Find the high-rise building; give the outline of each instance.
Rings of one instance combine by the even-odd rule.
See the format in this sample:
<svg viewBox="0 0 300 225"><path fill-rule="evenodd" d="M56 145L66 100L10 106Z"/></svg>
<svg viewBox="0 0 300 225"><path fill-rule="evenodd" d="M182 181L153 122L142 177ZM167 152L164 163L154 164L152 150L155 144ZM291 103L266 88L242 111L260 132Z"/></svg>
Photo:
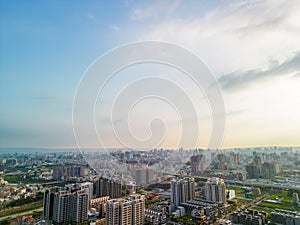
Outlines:
<svg viewBox="0 0 300 225"><path fill-rule="evenodd" d="M0 172L4 171L4 164L0 164Z"/></svg>
<svg viewBox="0 0 300 225"><path fill-rule="evenodd" d="M253 179L260 178L261 174L261 166L257 165L252 163L253 164L246 165L246 167L247 175L249 179Z"/></svg>
<svg viewBox="0 0 300 225"><path fill-rule="evenodd" d="M274 171L275 175L279 175L281 172L281 168L279 163L273 162L272 163L273 168L274 166Z"/></svg>
<svg viewBox="0 0 300 225"><path fill-rule="evenodd" d="M93 185L93 183L91 182L83 182L85 183L80 183L81 188L85 190L85 191L88 195L89 200L90 199L93 199L93 188L94 190Z"/></svg>
<svg viewBox="0 0 300 225"><path fill-rule="evenodd" d="M71 212L70 214L71 206L71 194L69 191L61 190L60 191L55 193L54 195L53 210L53 215L52 220L57 223L62 223L71 222Z"/></svg>
<svg viewBox="0 0 300 225"><path fill-rule="evenodd" d="M226 160L225 159L225 155L223 154L218 154L217 157L219 162L218 167L218 169L222 170L226 170L227 168Z"/></svg>
<svg viewBox="0 0 300 225"><path fill-rule="evenodd" d="M143 225L144 221L145 213L145 201L144 196L138 195L133 195L126 199L116 199L108 200L106 204L106 224L109 225Z"/></svg>
<svg viewBox="0 0 300 225"><path fill-rule="evenodd" d="M119 219L120 217L119 212L120 214L119 206L120 204L118 199L111 199L113 200L108 200L106 204L106 225L118 225L120 224Z"/></svg>
<svg viewBox="0 0 300 225"><path fill-rule="evenodd" d="M90 208L94 208L98 212L100 217L104 217L106 212L106 204L109 199L109 196L105 196L103 197L92 199L90 199L89 204Z"/></svg>
<svg viewBox="0 0 300 225"><path fill-rule="evenodd" d="M77 191L71 195L71 217L72 215L71 221L74 222L79 223L88 220L88 211L89 199L88 195L84 189L82 189Z"/></svg>
<svg viewBox="0 0 300 225"><path fill-rule="evenodd" d="M132 203L133 208L132 211L133 224L136 225L143 225L144 221L145 213L145 201L144 196L138 195L132 195L130 198L130 200Z"/></svg>
<svg viewBox="0 0 300 225"><path fill-rule="evenodd" d="M152 168L140 168L135 170L136 180L136 185L141 186L147 186L152 183L153 179L154 172Z"/></svg>
<svg viewBox="0 0 300 225"><path fill-rule="evenodd" d="M261 175L262 173L262 178L269 179L273 178L277 175L279 175L280 171L280 165L278 163L274 162L270 163L268 162L264 162L262 165L262 170Z"/></svg>
<svg viewBox="0 0 300 225"><path fill-rule="evenodd" d="M129 225L134 224L133 221L133 206L131 202L127 200L123 200L120 202L119 209L119 224L122 225Z"/></svg>
<svg viewBox="0 0 300 225"><path fill-rule="evenodd" d="M53 167L52 176L55 181L56 180L61 180L63 176L63 167L55 167L54 169Z"/></svg>
<svg viewBox="0 0 300 225"><path fill-rule="evenodd" d="M129 181L126 185L126 194L132 195L136 193L136 185L134 181Z"/></svg>
<svg viewBox="0 0 300 225"><path fill-rule="evenodd" d="M226 187L223 179L217 178L209 178L205 184L205 188L206 198L207 201L218 202L225 203L226 201Z"/></svg>
<svg viewBox="0 0 300 225"><path fill-rule="evenodd" d="M65 187L66 189L71 191L78 190L80 189L85 191L88 195L88 198L91 199L93 198L93 183L91 182L85 182L83 183L69 184L65 185Z"/></svg>
<svg viewBox="0 0 300 225"><path fill-rule="evenodd" d="M201 171L202 173L205 167L205 164L204 159L205 161L205 156L203 155L193 155L192 157L191 155L190 162L191 160L191 165L192 173L196 175L201 173Z"/></svg>
<svg viewBox="0 0 300 225"><path fill-rule="evenodd" d="M52 175L54 180L69 179L67 178L75 177L79 177L84 176L86 171L87 171L85 167L83 166L63 166L65 167L59 166L61 167L55 167L53 170Z"/></svg>
<svg viewBox="0 0 300 225"><path fill-rule="evenodd" d="M182 179L176 180L175 179L171 181L171 200L173 204L177 207L181 204L193 199L195 196L195 186L194 179L192 178L187 177Z"/></svg>
<svg viewBox="0 0 300 225"><path fill-rule="evenodd" d="M238 153L236 154L234 154L233 157L233 163L236 164L240 164L240 154Z"/></svg>
<svg viewBox="0 0 300 225"><path fill-rule="evenodd" d="M78 222L82 222L88 219L88 211L89 199L88 194L84 188L81 188L78 184L70 188L66 187L66 189L62 190L59 188L51 188L45 190L44 199L44 204L43 215L45 219L52 220L57 223Z"/></svg>
<svg viewBox="0 0 300 225"><path fill-rule="evenodd" d="M256 165L261 166L262 164L262 158L260 156L256 155L253 160L253 163Z"/></svg>
<svg viewBox="0 0 300 225"><path fill-rule="evenodd" d="M298 203L299 202L299 198L298 193L293 193L292 198L292 203Z"/></svg>
<svg viewBox="0 0 300 225"><path fill-rule="evenodd" d="M96 182L96 197L99 197L108 196L111 198L117 198L121 197L122 193L122 183L111 179L100 177Z"/></svg>
<svg viewBox="0 0 300 225"><path fill-rule="evenodd" d="M148 186L149 185L153 183L154 175L154 170L151 168L147 168L146 177L146 181Z"/></svg>
<svg viewBox="0 0 300 225"><path fill-rule="evenodd" d="M262 178L267 179L269 179L274 176L272 176L273 174L271 172L271 164L267 162L264 162L262 165Z"/></svg>
<svg viewBox="0 0 300 225"><path fill-rule="evenodd" d="M60 190L59 186L54 188L46 188L44 193L43 208L43 217L46 219L52 219L53 215L53 210L54 198L54 194Z"/></svg>
<svg viewBox="0 0 300 225"><path fill-rule="evenodd" d="M135 170L135 175L136 185L139 186L146 186L147 182L146 174L147 172L145 168L140 168Z"/></svg>

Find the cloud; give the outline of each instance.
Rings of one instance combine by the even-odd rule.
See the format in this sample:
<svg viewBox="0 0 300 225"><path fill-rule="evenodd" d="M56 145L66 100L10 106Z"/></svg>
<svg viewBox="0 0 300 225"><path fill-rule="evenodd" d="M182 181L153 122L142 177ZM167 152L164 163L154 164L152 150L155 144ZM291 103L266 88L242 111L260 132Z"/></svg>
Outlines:
<svg viewBox="0 0 300 225"><path fill-rule="evenodd" d="M161 16L160 22L151 23L151 25L142 27L140 32L137 35L140 40L148 39L166 41L176 43L190 49L198 55L211 69L218 76L242 69L247 70L263 67L269 63L269 59L273 57L281 61L285 61L291 52L300 51L299 41L300 31L300 17L299 13L300 7L300 2L291 0L287 2L280 0L272 1L266 0L264 1L235 1L228 4L220 4L215 8L211 8L205 12L186 15L178 7L175 14L168 18ZM140 15L150 17L151 12L143 13ZM152 18L156 18L157 14L153 13Z"/></svg>
<svg viewBox="0 0 300 225"><path fill-rule="evenodd" d="M91 20L95 19L95 15L94 14L89 12L89 13L86 14L86 17Z"/></svg>
<svg viewBox="0 0 300 225"><path fill-rule="evenodd" d="M181 1L177 0L172 0L174 1L159 1L151 2L151 5L136 8L131 12L130 16L131 20L136 21L148 19L154 19L162 16L168 17L172 15L178 7Z"/></svg>
<svg viewBox="0 0 300 225"><path fill-rule="evenodd" d="M48 103L49 102L53 102L57 103L60 102L65 104L69 99L65 98L67 97L54 95L44 94L36 94L32 96L33 100L39 101L40 102L44 102Z"/></svg>
<svg viewBox="0 0 300 225"><path fill-rule="evenodd" d="M292 77L296 78L300 78L300 72L298 73L297 73Z"/></svg>
<svg viewBox="0 0 300 225"><path fill-rule="evenodd" d="M118 28L120 27L115 24L113 24L109 26L110 29L114 31L119 31L120 28Z"/></svg>
<svg viewBox="0 0 300 225"><path fill-rule="evenodd" d="M261 79L265 78L273 78L277 76L284 76L288 75L292 73L299 73L300 71L300 52L293 57L285 61L266 70L260 69L237 72L231 73L223 76L218 80L220 85L225 89L229 89L245 87Z"/></svg>
<svg viewBox="0 0 300 225"><path fill-rule="evenodd" d="M245 109L238 109L240 110L235 110L227 112L226 113L227 118L229 116L233 116L234 117L238 115L241 115L249 111Z"/></svg>

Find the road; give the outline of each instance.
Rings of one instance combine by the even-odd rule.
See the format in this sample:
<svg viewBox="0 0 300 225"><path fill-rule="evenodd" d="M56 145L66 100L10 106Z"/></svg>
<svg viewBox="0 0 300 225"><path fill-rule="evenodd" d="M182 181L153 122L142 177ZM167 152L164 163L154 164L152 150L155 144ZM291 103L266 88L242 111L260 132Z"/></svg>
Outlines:
<svg viewBox="0 0 300 225"><path fill-rule="evenodd" d="M258 182L240 181L230 180L224 179L225 183L234 184L244 186L249 186L264 187L268 187L282 189L289 189L296 190L300 191L300 187L297 187L288 185L284 185L270 184L266 184ZM208 179L210 177L197 176L193 176L196 178L204 179Z"/></svg>
<svg viewBox="0 0 300 225"><path fill-rule="evenodd" d="M263 200L267 199L269 196L269 194L265 194L259 197L254 199L245 205L243 205L240 207L236 209L236 211L242 208L246 208L244 209L248 208L247 209L252 207L256 205L257 204L258 204ZM223 217L222 218L222 219L226 219L228 220L231 214L230 212L229 214L228 214Z"/></svg>

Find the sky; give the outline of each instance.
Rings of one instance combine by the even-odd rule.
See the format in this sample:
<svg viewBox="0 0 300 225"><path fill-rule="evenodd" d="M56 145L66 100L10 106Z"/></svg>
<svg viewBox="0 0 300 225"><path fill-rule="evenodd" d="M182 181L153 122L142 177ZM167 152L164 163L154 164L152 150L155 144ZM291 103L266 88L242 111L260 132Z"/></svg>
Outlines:
<svg viewBox="0 0 300 225"><path fill-rule="evenodd" d="M0 4L0 147L44 147L63 148L76 147L76 140L73 133L72 118L72 106L77 87L86 70L96 59L117 46L138 41L151 40L173 43L191 51L201 59L215 77L223 94L225 109L226 127L221 148L268 146L300 146L300 134L300 1L294 0L188 1L63 1L17 1L2 0ZM206 148L211 137L212 121L209 106L203 93L179 71L164 65L147 64L131 67L119 72L104 88L95 106L95 126L106 147L124 147L125 140L118 140L122 135L126 138L123 128L129 124L132 135L142 142L158 134L156 147L173 148L181 147L188 148L198 147ZM192 116L183 122L176 110L176 105L181 103L148 98L135 104L127 118L116 115L112 123L121 131L118 138L111 127L111 116L114 100L126 96L121 90L144 77L153 77L159 80L157 85L159 92L165 89L163 79L171 81L190 98L197 118ZM179 146L179 139L183 135L181 129L183 124L191 127L188 136L192 136L194 131L192 127L197 122L200 132L196 145ZM85 147L99 147L99 140L85 136ZM140 92L144 86L137 86L134 93ZM123 100L118 112L125 107Z"/></svg>

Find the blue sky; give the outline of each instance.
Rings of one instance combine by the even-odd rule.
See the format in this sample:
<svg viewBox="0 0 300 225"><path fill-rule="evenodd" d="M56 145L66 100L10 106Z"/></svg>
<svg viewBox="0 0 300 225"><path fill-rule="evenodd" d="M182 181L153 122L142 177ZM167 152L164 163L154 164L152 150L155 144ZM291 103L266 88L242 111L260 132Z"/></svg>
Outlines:
<svg viewBox="0 0 300 225"><path fill-rule="evenodd" d="M300 123L299 91L300 79L299 56L300 46L298 41L300 25L298 13L300 4L296 1L233 1L75 1L4 1L0 2L0 97L0 147L76 147L72 130L72 101L78 83L84 72L94 60L116 46L130 42L145 40L160 40L178 44L196 53L208 66L218 79L223 90L227 114L227 129L223 147L235 147L269 145L299 145ZM119 147L118 143L113 140L107 143L109 147ZM162 147L173 147L171 138ZM109 87L116 88L123 82L116 81ZM205 147L206 140L202 141L198 147ZM97 147L96 142L91 141L90 147Z"/></svg>
<svg viewBox="0 0 300 225"><path fill-rule="evenodd" d="M70 128L72 100L76 86L84 71L94 59L120 42L116 37L110 26L117 20L122 21L125 14L121 12L125 7L123 3L114 3L110 5L105 2L92 2L88 4L78 1L74 3L56 1L30 1L26 2L20 1L1 1L1 134L3 146L23 146L32 146L47 145L52 146L71 145L72 132ZM66 142L56 137L55 129L65 128ZM120 15L117 19L114 15Z"/></svg>

